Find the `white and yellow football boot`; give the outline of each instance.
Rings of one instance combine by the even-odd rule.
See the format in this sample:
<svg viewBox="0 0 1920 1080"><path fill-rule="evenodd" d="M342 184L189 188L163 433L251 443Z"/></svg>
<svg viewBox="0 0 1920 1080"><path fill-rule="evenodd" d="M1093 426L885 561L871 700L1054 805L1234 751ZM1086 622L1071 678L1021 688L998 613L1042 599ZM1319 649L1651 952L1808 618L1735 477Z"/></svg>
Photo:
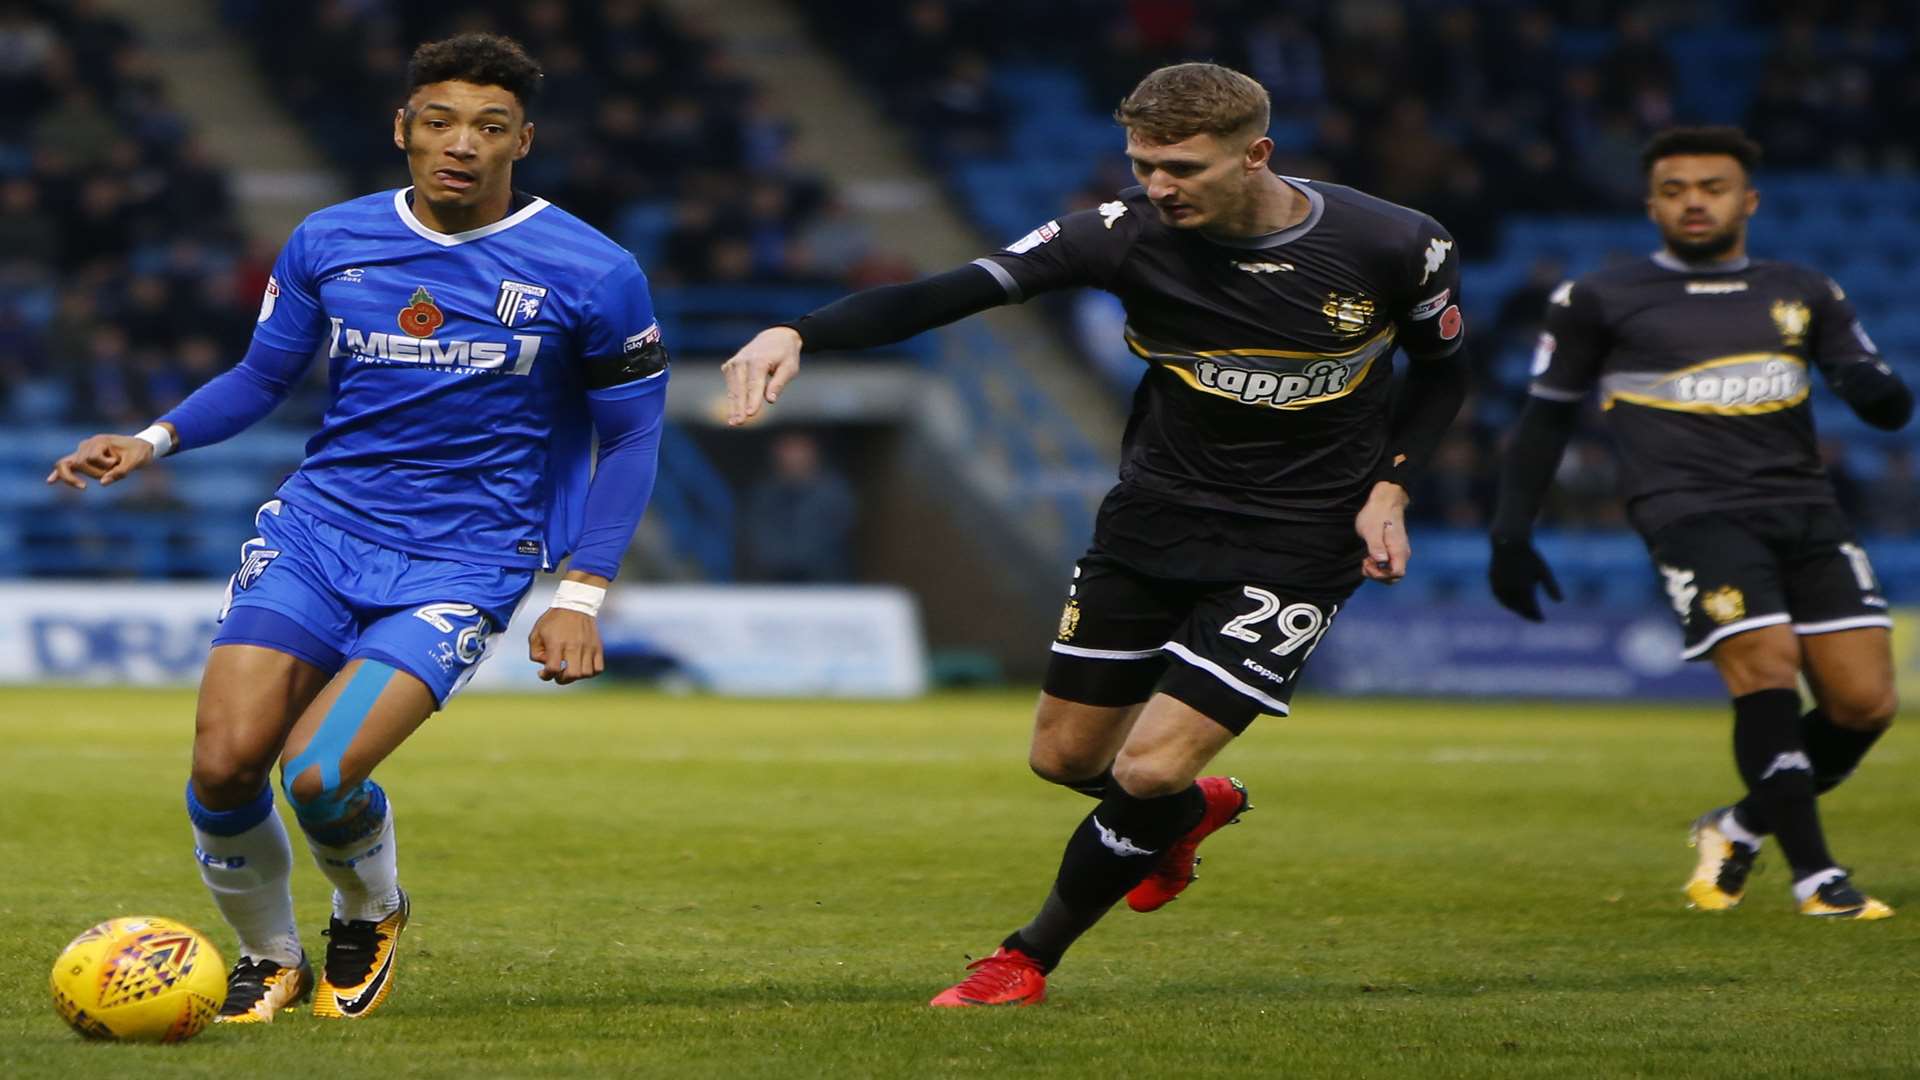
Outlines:
<svg viewBox="0 0 1920 1080"><path fill-rule="evenodd" d="M304 953L296 966L285 966L274 960L243 956L228 975L226 1000L215 1019L215 1023L270 1023L277 1012L294 1009L314 991L314 974Z"/></svg>
<svg viewBox="0 0 1920 1080"><path fill-rule="evenodd" d="M321 980L314 997L313 1014L322 1018L357 1019L373 1013L387 998L393 986L398 939L408 920L411 903L402 889L398 909L380 921L330 919L327 952Z"/></svg>
<svg viewBox="0 0 1920 1080"><path fill-rule="evenodd" d="M1889 918L1896 913L1890 905L1866 895L1853 886L1847 874L1841 873L1820 884L1812 894L1798 904L1800 914L1833 919L1874 920Z"/></svg>
<svg viewBox="0 0 1920 1080"><path fill-rule="evenodd" d="M1710 811L1694 821L1688 843L1699 851L1698 863L1684 888L1688 908L1707 911L1723 911L1738 907L1744 896L1745 886L1760 848L1733 841L1721 830L1720 821L1730 808L1722 807Z"/></svg>

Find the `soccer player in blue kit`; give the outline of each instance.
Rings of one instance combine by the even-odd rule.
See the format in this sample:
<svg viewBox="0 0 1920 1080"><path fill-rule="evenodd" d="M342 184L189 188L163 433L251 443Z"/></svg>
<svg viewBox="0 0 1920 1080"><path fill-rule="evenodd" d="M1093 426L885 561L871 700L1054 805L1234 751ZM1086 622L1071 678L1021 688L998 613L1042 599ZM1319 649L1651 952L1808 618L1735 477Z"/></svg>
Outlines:
<svg viewBox="0 0 1920 1080"><path fill-rule="evenodd" d="M542 73L516 42L494 35L466 34L419 47L408 66L408 98L395 117L394 142L406 153L413 186L359 198L312 214L291 234L272 272L247 356L137 436L94 435L56 464L48 482L110 484L170 453L236 436L282 401L316 356L325 354L333 397L303 462L255 516L259 535L243 547L201 683L187 804L203 879L241 946L220 1021L263 1022L311 995L316 1016L364 1018L387 998L410 901L398 883L393 811L371 772L473 675L541 571L573 557L554 601L530 633L529 652L543 679L565 684L599 674L604 664L595 615L652 491L669 366L643 274L629 253L569 213L512 189L512 167L533 145L527 111ZM277 756L284 793L335 896L318 986L294 923L290 884L292 849L269 780Z"/></svg>

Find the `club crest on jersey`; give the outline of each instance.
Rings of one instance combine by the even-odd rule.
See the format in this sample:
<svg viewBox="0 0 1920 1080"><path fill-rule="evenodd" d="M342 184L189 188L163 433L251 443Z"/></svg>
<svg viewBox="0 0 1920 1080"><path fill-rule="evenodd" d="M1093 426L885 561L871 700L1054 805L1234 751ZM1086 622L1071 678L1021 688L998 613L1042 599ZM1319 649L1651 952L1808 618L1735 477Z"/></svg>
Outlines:
<svg viewBox="0 0 1920 1080"><path fill-rule="evenodd" d="M1747 612L1742 591L1732 586L1724 586L1699 596L1700 609L1717 623L1724 625L1742 618Z"/></svg>
<svg viewBox="0 0 1920 1080"><path fill-rule="evenodd" d="M506 280L502 280L496 302L495 313L505 326L514 327L530 321L536 317L549 290L543 286Z"/></svg>
<svg viewBox="0 0 1920 1080"><path fill-rule="evenodd" d="M409 305L399 313L398 324L405 333L415 338L428 338L445 322L445 317L426 288L419 285L410 298Z"/></svg>
<svg viewBox="0 0 1920 1080"><path fill-rule="evenodd" d="M1784 346L1793 347L1803 343L1810 321L1810 311L1807 305L1798 301L1775 300L1770 308L1770 315L1780 334Z"/></svg>
<svg viewBox="0 0 1920 1080"><path fill-rule="evenodd" d="M1364 296L1330 293L1322 309L1333 331L1346 337L1365 332L1371 324L1375 313L1375 304L1373 300Z"/></svg>

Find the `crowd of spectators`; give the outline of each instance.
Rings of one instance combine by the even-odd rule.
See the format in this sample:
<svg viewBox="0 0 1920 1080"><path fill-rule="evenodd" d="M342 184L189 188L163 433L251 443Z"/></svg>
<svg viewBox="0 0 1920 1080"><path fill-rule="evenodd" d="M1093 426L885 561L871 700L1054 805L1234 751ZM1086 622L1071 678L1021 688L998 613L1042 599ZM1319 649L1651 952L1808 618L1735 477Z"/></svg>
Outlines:
<svg viewBox="0 0 1920 1080"><path fill-rule="evenodd" d="M516 167L516 185L550 199L636 249L657 284L826 284L870 277L879 261L861 244L819 241L820 223L835 216L831 193L819 178L793 164L793 123L717 38L652 0L495 0L450 6L427 0L330 0L293 6L266 0L225 0L231 22L245 32L287 106L361 191L405 184L404 162L392 149L389 120L404 91L406 57L417 42L473 30L504 32L522 41L546 72L534 109L535 151Z"/></svg>
<svg viewBox="0 0 1920 1080"><path fill-rule="evenodd" d="M0 357L0 415L137 429L226 364L237 342L243 342L267 274L267 262L248 246L235 218L228 181L173 105L128 26L92 0L0 3L0 124Z"/></svg>

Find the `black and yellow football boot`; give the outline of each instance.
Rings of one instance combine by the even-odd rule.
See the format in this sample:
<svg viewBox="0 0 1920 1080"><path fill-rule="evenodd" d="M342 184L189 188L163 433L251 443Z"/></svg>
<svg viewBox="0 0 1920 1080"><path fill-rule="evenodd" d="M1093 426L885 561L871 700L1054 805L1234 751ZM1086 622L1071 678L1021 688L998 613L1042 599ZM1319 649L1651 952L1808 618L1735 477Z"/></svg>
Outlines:
<svg viewBox="0 0 1920 1080"><path fill-rule="evenodd" d="M1860 892L1851 882L1849 876L1843 873L1819 885L1815 892L1799 904L1800 914L1833 919L1876 920L1892 917L1896 912L1887 904Z"/></svg>
<svg viewBox="0 0 1920 1080"><path fill-rule="evenodd" d="M1740 904L1759 849L1731 840L1721 829L1720 824L1729 807L1709 811L1694 821L1688 842L1699 851L1698 862L1684 889L1689 908L1708 911L1730 910Z"/></svg>
<svg viewBox="0 0 1920 1080"><path fill-rule="evenodd" d="M398 939L408 920L411 903L402 889L398 909L380 921L330 919L327 950L321 981L315 996L313 1011L318 1018L357 1019L372 1013L385 1001L392 989Z"/></svg>
<svg viewBox="0 0 1920 1080"><path fill-rule="evenodd" d="M296 966L286 966L275 960L242 956L229 973L226 999L215 1019L215 1023L265 1023L273 1021L275 1013L296 1008L314 991L314 973L304 953Z"/></svg>

